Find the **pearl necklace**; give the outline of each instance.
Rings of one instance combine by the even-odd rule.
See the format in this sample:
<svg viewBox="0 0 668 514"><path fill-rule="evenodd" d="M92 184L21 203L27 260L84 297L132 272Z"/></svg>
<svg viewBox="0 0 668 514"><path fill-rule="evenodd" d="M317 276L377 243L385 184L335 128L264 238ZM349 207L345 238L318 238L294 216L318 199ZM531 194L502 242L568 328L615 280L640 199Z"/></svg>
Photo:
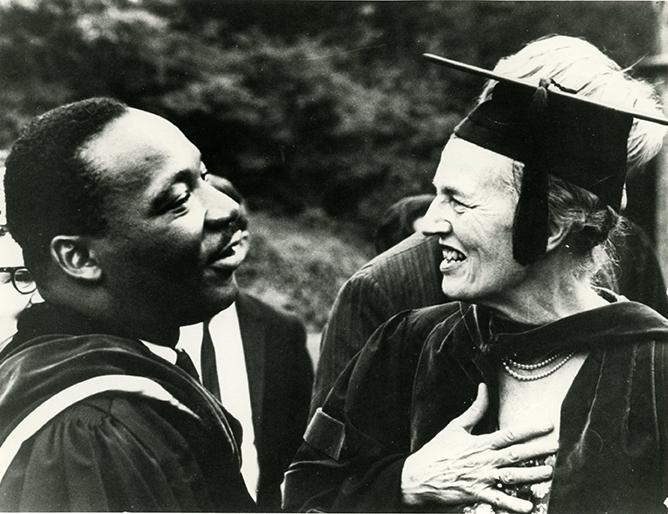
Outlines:
<svg viewBox="0 0 668 514"><path fill-rule="evenodd" d="M518 362L509 357L505 359L508 364L515 368L523 370L532 370L542 368L559 358L559 353L555 353L542 361L532 364L527 364Z"/></svg>
<svg viewBox="0 0 668 514"><path fill-rule="evenodd" d="M575 352L571 352L564 356L554 365L549 369L540 373L529 375L523 375L512 369L511 365L521 370L530 371L543 367L555 361L560 356L556 355L552 356L545 360L535 364L528 364L518 363L509 358L503 358L502 363L503 367L507 374L519 381L533 381L542 379L554 373L563 366L571 359Z"/></svg>

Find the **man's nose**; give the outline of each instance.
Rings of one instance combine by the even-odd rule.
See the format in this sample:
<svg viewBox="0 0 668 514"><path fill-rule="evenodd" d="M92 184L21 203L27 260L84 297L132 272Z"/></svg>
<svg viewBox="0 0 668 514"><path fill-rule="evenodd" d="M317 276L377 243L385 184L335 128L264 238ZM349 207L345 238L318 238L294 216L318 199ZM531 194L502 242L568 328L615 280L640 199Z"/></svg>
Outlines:
<svg viewBox="0 0 668 514"><path fill-rule="evenodd" d="M228 195L207 183L203 186L204 204L206 212L205 219L206 224L211 226L226 225L233 221L237 221L240 217L240 205Z"/></svg>
<svg viewBox="0 0 668 514"><path fill-rule="evenodd" d="M423 234L427 236L438 234L448 234L452 232L452 225L447 216L446 210L440 203L439 199L435 198L430 205L421 222L421 229Z"/></svg>

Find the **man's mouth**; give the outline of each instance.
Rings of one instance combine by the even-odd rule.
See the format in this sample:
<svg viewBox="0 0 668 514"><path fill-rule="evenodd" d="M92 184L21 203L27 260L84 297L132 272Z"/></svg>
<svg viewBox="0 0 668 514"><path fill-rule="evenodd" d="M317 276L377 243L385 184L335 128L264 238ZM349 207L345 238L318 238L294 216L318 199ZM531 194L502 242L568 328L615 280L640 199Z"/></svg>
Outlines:
<svg viewBox="0 0 668 514"><path fill-rule="evenodd" d="M236 267L240 264L235 257L236 257L236 248L243 237L243 230L236 230L221 247L218 251L214 252L210 260L210 264L219 263L223 265Z"/></svg>

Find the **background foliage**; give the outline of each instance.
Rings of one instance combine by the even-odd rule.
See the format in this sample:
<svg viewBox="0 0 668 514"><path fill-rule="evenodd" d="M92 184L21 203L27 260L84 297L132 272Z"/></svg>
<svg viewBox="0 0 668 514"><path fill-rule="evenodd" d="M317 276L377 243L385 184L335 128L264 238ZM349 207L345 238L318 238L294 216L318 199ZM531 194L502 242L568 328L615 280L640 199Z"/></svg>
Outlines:
<svg viewBox="0 0 668 514"><path fill-rule="evenodd" d="M305 272L312 280L295 279L283 286L257 282L273 270L262 256L289 258L280 228L257 237L256 250L245 276L249 287L262 291L283 289L283 304L300 311L318 328L327 315L308 311L302 283L312 283L312 294L324 294L326 307L343 279L371 255L367 241L384 209L405 195L429 191L431 178L444 141L481 86L480 80L425 64L418 56L427 51L487 66L531 40L551 32L584 36L626 66L653 52L655 15L650 2L271 2L192 0L5 0L0 6L0 148L8 146L26 119L57 104L95 95L113 95L134 106L160 113L174 122L199 146L209 169L229 177L249 200L260 221L291 218L292 227L314 237L302 249L313 258ZM332 257L320 251L331 243L350 259ZM319 229L339 238L326 243L313 232ZM332 263L346 263L331 270Z"/></svg>

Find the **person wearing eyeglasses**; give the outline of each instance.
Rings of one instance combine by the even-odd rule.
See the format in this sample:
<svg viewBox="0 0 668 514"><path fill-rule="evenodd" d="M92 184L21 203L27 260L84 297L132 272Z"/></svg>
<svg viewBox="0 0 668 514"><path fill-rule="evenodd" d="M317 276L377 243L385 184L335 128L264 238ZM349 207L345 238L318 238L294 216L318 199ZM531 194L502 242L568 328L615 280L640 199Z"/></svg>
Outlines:
<svg viewBox="0 0 668 514"><path fill-rule="evenodd" d="M36 286L28 269L24 266L12 266L8 267L0 267L0 283L3 284L11 283L15 290L21 294L30 294L36 290Z"/></svg>
<svg viewBox="0 0 668 514"><path fill-rule="evenodd" d="M16 331L16 320L20 312L30 304L37 287L28 269L24 266L20 248L13 240L9 234L0 235L0 344L0 349Z"/></svg>

